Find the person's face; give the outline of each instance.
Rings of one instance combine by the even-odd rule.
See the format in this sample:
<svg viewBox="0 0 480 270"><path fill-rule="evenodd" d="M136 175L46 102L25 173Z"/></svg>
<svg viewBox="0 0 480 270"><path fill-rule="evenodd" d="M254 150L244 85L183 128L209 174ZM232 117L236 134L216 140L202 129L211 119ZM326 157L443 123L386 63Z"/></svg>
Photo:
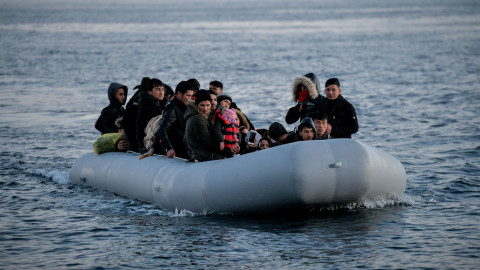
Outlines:
<svg viewBox="0 0 480 270"><path fill-rule="evenodd" d="M338 98L338 97L341 93L341 90L337 85L333 84L332 85L328 85L325 89L325 93L326 97L330 100L334 100Z"/></svg>
<svg viewBox="0 0 480 270"><path fill-rule="evenodd" d="M125 92L123 88L119 88L116 93L115 96L115 98L121 103L119 104L124 104L126 98L125 96Z"/></svg>
<svg viewBox="0 0 480 270"><path fill-rule="evenodd" d="M313 128L309 127L305 127L300 131L300 135L304 141L306 141L313 140L314 136L314 133Z"/></svg>
<svg viewBox="0 0 480 270"><path fill-rule="evenodd" d="M155 99L159 101L164 99L165 95L164 87L162 86L156 86L150 91L147 92Z"/></svg>
<svg viewBox="0 0 480 270"><path fill-rule="evenodd" d="M223 93L223 89L222 89L219 87L214 86L210 84L209 87L209 89L215 92L216 93L218 94L216 95Z"/></svg>
<svg viewBox="0 0 480 270"><path fill-rule="evenodd" d="M212 100L212 104L211 109L214 110L217 106L217 96L213 94L210 94L210 96Z"/></svg>
<svg viewBox="0 0 480 270"><path fill-rule="evenodd" d="M223 108L229 109L231 105L231 101L227 99L225 99L220 102L220 103Z"/></svg>
<svg viewBox="0 0 480 270"><path fill-rule="evenodd" d="M199 110L202 114L206 114L210 113L211 106L211 102L207 100L205 100L201 102L197 105L199 109Z"/></svg>
<svg viewBox="0 0 480 270"><path fill-rule="evenodd" d="M317 119L314 120L315 127L317 131L317 136L320 137L324 135L327 129L328 123L327 119L321 119L323 120Z"/></svg>
<svg viewBox="0 0 480 270"><path fill-rule="evenodd" d="M191 100L192 97L194 92L193 90L188 90L183 94L179 91L176 96L178 100L184 104L185 105L187 105L189 100Z"/></svg>
<svg viewBox="0 0 480 270"><path fill-rule="evenodd" d="M269 148L269 144L267 140L261 140L259 146L260 150L268 149Z"/></svg>

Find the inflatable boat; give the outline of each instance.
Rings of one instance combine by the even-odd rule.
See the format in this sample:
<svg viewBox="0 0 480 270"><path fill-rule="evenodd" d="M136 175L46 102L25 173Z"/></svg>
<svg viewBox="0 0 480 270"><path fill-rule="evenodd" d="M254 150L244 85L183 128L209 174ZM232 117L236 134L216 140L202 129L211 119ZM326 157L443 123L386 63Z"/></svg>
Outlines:
<svg viewBox="0 0 480 270"><path fill-rule="evenodd" d="M109 191L128 197L158 205L167 210L174 211L188 210L197 213L236 213L271 212L295 208L306 208L376 199L381 196L402 195L406 188L406 174L403 166L395 157L383 151L351 139L335 139L331 140L297 142L226 159L203 162L187 162L183 159L155 155L139 160L139 153L109 152L98 155L91 153L84 155L75 162L70 171L70 180L75 183Z"/></svg>

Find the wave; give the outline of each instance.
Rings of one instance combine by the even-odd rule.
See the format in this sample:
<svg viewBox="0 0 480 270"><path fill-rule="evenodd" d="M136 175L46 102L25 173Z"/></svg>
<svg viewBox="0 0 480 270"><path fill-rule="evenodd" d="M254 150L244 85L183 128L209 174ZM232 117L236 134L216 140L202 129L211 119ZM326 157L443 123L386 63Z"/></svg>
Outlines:
<svg viewBox="0 0 480 270"><path fill-rule="evenodd" d="M26 169L26 173L33 175L40 176L51 180L56 183L61 184L65 184L70 183L69 176L69 170L65 170L51 169L53 170L45 169Z"/></svg>

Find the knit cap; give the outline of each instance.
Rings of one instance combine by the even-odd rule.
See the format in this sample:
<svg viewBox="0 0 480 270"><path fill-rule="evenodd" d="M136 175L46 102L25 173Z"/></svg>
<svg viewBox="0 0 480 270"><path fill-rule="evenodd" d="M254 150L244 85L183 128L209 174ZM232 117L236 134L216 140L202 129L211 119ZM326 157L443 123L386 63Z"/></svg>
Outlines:
<svg viewBox="0 0 480 270"><path fill-rule="evenodd" d="M219 105L220 103L220 102L226 99L227 99L231 102L232 102L232 98L229 95L225 94L221 93L223 94L221 94L217 96L217 101Z"/></svg>
<svg viewBox="0 0 480 270"><path fill-rule="evenodd" d="M223 118L231 123L238 124L236 119L237 117L237 115L235 109L225 109L222 115Z"/></svg>
<svg viewBox="0 0 480 270"><path fill-rule="evenodd" d="M197 106L200 102L205 101L212 101L210 94L205 90L200 90L194 95L195 99L195 103Z"/></svg>
<svg viewBox="0 0 480 270"><path fill-rule="evenodd" d="M274 122L270 125L269 130L269 136L275 140L279 140L277 139L284 134L286 134L288 133L284 126L281 124L277 122Z"/></svg>

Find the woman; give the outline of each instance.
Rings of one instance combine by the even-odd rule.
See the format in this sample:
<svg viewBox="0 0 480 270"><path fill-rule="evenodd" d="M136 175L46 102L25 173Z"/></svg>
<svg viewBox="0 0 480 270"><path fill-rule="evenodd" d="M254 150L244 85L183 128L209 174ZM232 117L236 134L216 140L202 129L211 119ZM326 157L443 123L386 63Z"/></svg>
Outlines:
<svg viewBox="0 0 480 270"><path fill-rule="evenodd" d="M139 105L137 118L136 125L136 136L138 147L140 153L145 153L146 151L144 143L145 132L145 128L150 120L152 118L162 114L164 109L167 102L165 95L164 85L160 79L152 78L147 89L148 89L146 93L142 93L139 99ZM161 150L161 146L156 149Z"/></svg>
<svg viewBox="0 0 480 270"><path fill-rule="evenodd" d="M187 146L190 152L191 161L199 162L224 158L218 152L216 142L213 135L213 126L211 120L209 120L209 116L211 109L211 99L210 95L207 91L202 89L195 94L195 101L191 100L188 105L185 115L186 124L185 137Z"/></svg>

